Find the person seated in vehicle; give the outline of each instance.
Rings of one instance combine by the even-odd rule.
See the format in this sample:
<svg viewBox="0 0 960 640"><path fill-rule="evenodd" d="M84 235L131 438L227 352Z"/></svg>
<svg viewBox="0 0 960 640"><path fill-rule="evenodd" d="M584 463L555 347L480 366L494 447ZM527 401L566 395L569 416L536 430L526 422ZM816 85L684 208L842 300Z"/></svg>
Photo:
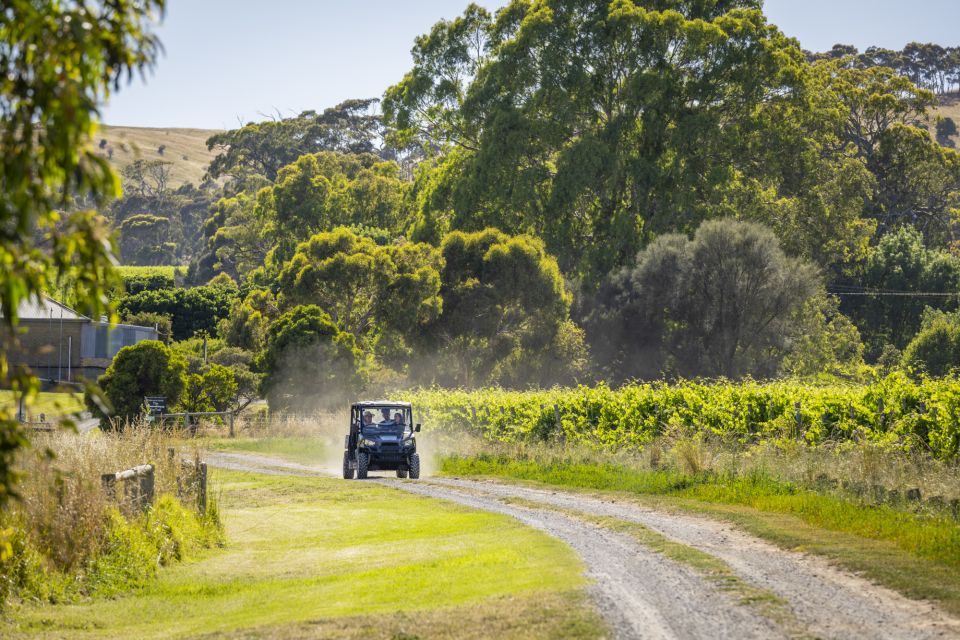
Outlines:
<svg viewBox="0 0 960 640"><path fill-rule="evenodd" d="M381 408L382 419L379 423L378 427L389 427L396 426L390 415L390 408Z"/></svg>
<svg viewBox="0 0 960 640"><path fill-rule="evenodd" d="M373 413L369 411L365 411L363 415L363 422L362 427L370 427L375 426L373 422Z"/></svg>
<svg viewBox="0 0 960 640"><path fill-rule="evenodd" d="M405 427L405 423L402 412L396 412L393 421L395 426Z"/></svg>

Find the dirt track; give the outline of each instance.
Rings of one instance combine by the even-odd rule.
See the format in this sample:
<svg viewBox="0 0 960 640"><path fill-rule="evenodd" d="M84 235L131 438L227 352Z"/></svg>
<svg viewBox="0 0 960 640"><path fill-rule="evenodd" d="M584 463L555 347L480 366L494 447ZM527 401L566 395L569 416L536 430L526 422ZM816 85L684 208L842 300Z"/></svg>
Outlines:
<svg viewBox="0 0 960 640"><path fill-rule="evenodd" d="M561 491L534 489L497 483L457 479L433 478L426 481L403 481L384 475L373 482L434 498L453 501L474 508L510 515L567 543L581 556L594 583L591 591L598 608L618 638L773 638L799 634L824 638L960 638L960 622L926 603L916 602L837 569L818 557L784 551L724 524L707 519L655 511L624 502L611 502ZM787 628L760 614L758 609L737 603L734 596L691 569L645 547L628 536L601 528L546 506L640 523L672 540L712 555L726 562L741 579L784 600L796 621ZM332 475L331 470L288 462L264 456L218 453L207 457L212 466L283 475ZM527 500L523 507L504 503L506 497ZM545 505L544 509L527 506L531 501Z"/></svg>

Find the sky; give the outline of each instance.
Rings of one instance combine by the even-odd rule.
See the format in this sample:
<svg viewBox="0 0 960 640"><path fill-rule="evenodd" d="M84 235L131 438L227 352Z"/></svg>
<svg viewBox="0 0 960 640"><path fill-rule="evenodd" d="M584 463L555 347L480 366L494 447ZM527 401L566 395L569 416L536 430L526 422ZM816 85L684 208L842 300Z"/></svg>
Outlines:
<svg viewBox="0 0 960 640"><path fill-rule="evenodd" d="M379 97L387 87L399 81L411 65L410 49L416 36L428 31L437 20L458 16L470 0L168 0L167 13L157 32L166 50L144 82L138 79L120 89L102 111L103 122L117 126L178 127L222 129L280 114L285 117L310 109L319 111L348 98ZM863 48L873 45L898 49L911 41L936 42L945 46L960 46L960 0L766 0L767 17L807 50L822 51L839 42ZM497 0L481 0L477 3L493 10L505 3Z"/></svg>

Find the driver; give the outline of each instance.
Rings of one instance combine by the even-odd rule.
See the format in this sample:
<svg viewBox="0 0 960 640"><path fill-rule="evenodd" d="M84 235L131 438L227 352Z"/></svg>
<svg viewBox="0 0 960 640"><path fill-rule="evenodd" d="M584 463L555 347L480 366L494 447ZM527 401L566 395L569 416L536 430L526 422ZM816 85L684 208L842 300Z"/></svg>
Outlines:
<svg viewBox="0 0 960 640"><path fill-rule="evenodd" d="M381 411L382 419L378 426L383 427L396 426L390 415L390 408L382 408Z"/></svg>
<svg viewBox="0 0 960 640"><path fill-rule="evenodd" d="M396 412L394 416L394 424L397 426L405 426L403 415L401 412Z"/></svg>

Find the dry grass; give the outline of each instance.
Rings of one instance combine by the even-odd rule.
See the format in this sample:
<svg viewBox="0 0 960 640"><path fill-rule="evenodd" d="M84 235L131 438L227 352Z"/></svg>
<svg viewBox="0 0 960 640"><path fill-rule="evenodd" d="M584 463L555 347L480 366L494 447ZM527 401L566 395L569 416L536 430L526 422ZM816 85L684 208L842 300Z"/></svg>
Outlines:
<svg viewBox="0 0 960 640"><path fill-rule="evenodd" d="M122 432L85 435L63 432L37 435L34 439L34 447L21 455L17 466L24 476L18 490L20 497L6 516L23 528L33 547L48 560L52 569L68 573L75 570L97 554L109 523L109 512L116 504L109 500L101 486L101 475L124 470L142 464L155 465L155 495L178 495L178 477L184 476L181 460L199 458L201 453L194 442L187 443L176 433L163 432L141 427L131 427ZM189 484L181 480L180 494L191 492ZM184 495L184 502L191 503L193 496Z"/></svg>
<svg viewBox="0 0 960 640"><path fill-rule="evenodd" d="M935 133L935 121L937 116L947 117L952 118L960 127L960 95L956 94L948 94L940 97L940 105L932 111L932 115L930 129L932 133ZM960 147L960 136L954 136L952 139L956 147Z"/></svg>
<svg viewBox="0 0 960 640"><path fill-rule="evenodd" d="M153 128L131 127L114 127L103 125L99 130L93 142L99 154L105 158L109 157L108 149L114 150L110 162L118 172L136 160L165 160L171 162L170 186L174 188L191 181L195 186L200 184L211 160L215 157L216 153L207 150L206 139L221 131L208 129ZM161 145L166 145L162 155L157 151ZM101 149L102 140L107 142Z"/></svg>

